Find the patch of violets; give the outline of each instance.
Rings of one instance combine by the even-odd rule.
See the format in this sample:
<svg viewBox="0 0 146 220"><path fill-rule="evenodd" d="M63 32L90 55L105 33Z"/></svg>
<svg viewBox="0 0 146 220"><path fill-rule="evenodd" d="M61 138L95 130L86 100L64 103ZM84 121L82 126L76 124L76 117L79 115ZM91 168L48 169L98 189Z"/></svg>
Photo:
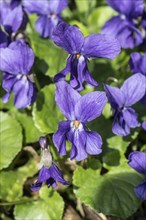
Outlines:
<svg viewBox="0 0 146 220"><path fill-rule="evenodd" d="M37 0L33 1L23 0L23 4L26 9L27 12L30 13L36 13L39 17L36 22L35 25L35 27L38 33L44 38L51 38L55 27L56 27L58 23L62 21L61 14L62 11L66 8L68 4L68 0L42 0L44 1Z"/></svg>
<svg viewBox="0 0 146 220"><path fill-rule="evenodd" d="M66 140L69 140L72 144L72 148L70 154L70 159L75 159L79 161L85 159L87 156L87 154L95 155L101 153L101 149L102 141L101 137L98 133L89 130L86 126L87 123L91 121L100 116L104 107L107 102L107 98L106 97L105 92L91 92L82 96L68 84L63 81L61 81L56 84L57 90L56 88L55 100L58 106L63 114L68 120L60 122L57 132L53 136L53 141L60 155L66 155Z"/></svg>
<svg viewBox="0 0 146 220"><path fill-rule="evenodd" d="M140 17L142 18L143 13L144 9L144 1L142 0L120 0L120 3L119 0L107 0L107 4L113 8L113 9L119 13L119 15L113 17L108 21L105 23L102 29L102 33L105 33L115 37L119 40L120 43L122 48L133 48L136 46L140 45L143 41L143 37L141 32L137 27L138 20L136 20Z"/></svg>
<svg viewBox="0 0 146 220"><path fill-rule="evenodd" d="M130 68L133 75L126 80L120 88L104 84L105 91L95 91L81 96L79 92L84 89L84 82L96 88L98 84L93 78L88 68L88 63L90 59L99 58L114 59L120 52L121 48L133 48L144 42L146 34L142 35L137 25L139 17L141 18L141 26L146 31L146 14L144 11L144 0L119 0L108 0L107 2L119 15L115 16L106 22L102 30L102 34L91 34L85 38L77 26L72 26L64 22L61 16L62 11L67 7L68 0L33 0L11 0L8 2L5 0L0 0L0 6L0 69L2 72L2 86L6 93L2 99L4 103L8 102L11 93L14 93L14 105L18 108L24 108L33 104L36 98L36 89L32 75L32 67L34 63L34 54L32 49L25 43L25 39L16 40L15 36L22 30L24 30L28 21L27 14L33 13L37 14L38 18L35 24L36 29L42 38L49 38L58 46L68 52L66 67L54 76L54 81L56 85L55 101L66 120L59 122L58 129L53 136L53 141L58 151L59 155L63 156L67 154L66 145L66 141L69 141L72 145L70 153L70 159L80 161L85 159L88 155L99 155L102 151L102 138L98 133L89 129L87 124L101 115L108 98L114 113L114 119L112 127L113 134L124 136L130 134L130 129L141 126L140 125L136 111L131 107L139 101L146 105L146 53L143 55L137 52L132 53L130 57ZM44 183L49 187L55 188L58 182L64 185L70 185L64 178L61 171L53 160L47 141L46 137L42 136L39 141L41 147L42 157L41 156L42 167L39 172L38 180L30 186L32 191L38 191ZM129 165L141 174L146 174L146 154L141 152L134 152L129 155ZM146 178L140 185L136 186L134 190L137 196L142 200L146 200ZM69 85L65 80L67 74L70 74ZM142 123L142 127L146 132L146 120Z"/></svg>
<svg viewBox="0 0 146 220"><path fill-rule="evenodd" d="M142 174L146 175L146 153L137 151L130 153L128 160L129 158L129 163L128 161L129 166L130 166L134 169L141 174ZM135 193L137 196L138 197L142 200L146 200L146 177L139 185L134 188Z"/></svg>
<svg viewBox="0 0 146 220"><path fill-rule="evenodd" d="M46 137L42 136L41 138L40 136L39 142L41 147L42 155L42 159L41 161L43 165L39 172L38 180L34 183L31 186L31 190L35 192L36 191L38 191L41 187L43 183L47 183L45 184L49 187L52 186L53 188L57 187L57 183L55 182L58 182L64 185L67 185L68 187L69 183L63 178L63 175L61 171L54 161L53 160L52 155L48 147L48 143L47 142Z"/></svg>
<svg viewBox="0 0 146 220"><path fill-rule="evenodd" d="M109 35L101 34L92 34L86 37L84 37L82 33L78 27L69 25L64 22L61 22L55 29L52 36L52 40L53 40L55 44L67 51L69 54L67 61L66 67L61 71L54 77L54 81L57 82L60 80L64 80L65 76L69 73L71 74L70 79L70 85L75 89L79 91L83 90L83 83L84 81L88 83L89 85L94 86L98 86L98 84L93 78L90 72L89 71L87 64L89 58L102 58L113 59L120 53L121 49L119 43L114 37L110 37Z"/></svg>
<svg viewBox="0 0 146 220"><path fill-rule="evenodd" d="M141 53L135 52L131 54L130 57L130 61L129 61L131 72L134 74L139 73L143 75L144 77L145 75L145 78L143 82L143 83L145 86L145 91L144 95L141 100L141 103L145 105L146 105L146 53L145 51L144 55L139 54Z"/></svg>
<svg viewBox="0 0 146 220"><path fill-rule="evenodd" d="M129 134L130 134L130 128L133 128L141 126L140 125L137 118L137 114L133 108L131 108L131 106L138 102L144 95L146 90L146 86L145 81L146 79L144 75L137 73L127 79L120 88L115 87L105 84L104 87L105 90L110 103L114 113L114 120L112 126L112 132L117 135L121 136L125 136Z"/></svg>
<svg viewBox="0 0 146 220"><path fill-rule="evenodd" d="M3 89L7 92L3 97L3 99L2 99L4 103L8 102L11 92L14 92L14 105L18 108L25 108L30 105L35 101L36 95L36 90L35 85L32 79L30 70L34 62L34 54L31 48L22 40L18 40L13 42L6 48L0 48L0 69L2 72L2 85Z"/></svg>

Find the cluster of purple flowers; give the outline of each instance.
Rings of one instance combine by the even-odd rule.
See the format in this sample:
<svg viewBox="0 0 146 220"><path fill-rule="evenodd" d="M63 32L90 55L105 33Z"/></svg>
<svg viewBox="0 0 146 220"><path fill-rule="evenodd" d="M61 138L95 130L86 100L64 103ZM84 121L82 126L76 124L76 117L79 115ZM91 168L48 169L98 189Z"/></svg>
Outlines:
<svg viewBox="0 0 146 220"><path fill-rule="evenodd" d="M62 20L61 13L67 6L68 0L37 0L33 1L23 0L12 0L8 3L3 0L0 19L1 24L4 30L0 30L1 41L0 42L0 69L3 73L3 81L2 86L7 92L2 99L5 104L8 100L11 92L14 92L14 103L17 108L24 108L32 104L36 98L36 89L32 77L31 69L34 62L34 54L31 48L26 44L24 39L17 40L16 36L19 31L24 29L27 23L27 14L35 12L38 16L35 26L40 35L45 38L50 38L55 44L68 52L68 58L65 68L55 75L54 80L56 87L55 101L61 111L67 120L59 122L58 130L53 134L53 141L60 155L66 155L66 139L72 144L70 158L80 161L86 158L88 154L93 155L97 155L101 153L102 139L100 135L94 131L89 130L86 124L101 115L108 98L114 113L114 119L112 129L113 133L117 135L124 136L130 134L130 128L134 128L140 126L135 110L130 107L139 101L146 106L146 53L143 55L137 52L131 54L129 63L133 75L126 80L120 88L115 87L104 84L105 91L95 91L81 96L79 92L84 89L84 82L94 87L99 85L93 78L88 68L88 60L91 58L100 58L113 59L121 52L121 47L126 48L133 48L143 42L144 38L136 25L136 19L141 16L142 27L146 28L146 23L143 0L132 1L134 0L121 0L120 5L118 0L107 0L108 4L120 14L112 18L103 27L102 34L94 34L84 37L78 27L69 25ZM68 186L68 182L64 180L60 170L52 159L52 155L47 147L46 137L41 137L39 141L42 149L42 160L43 166L40 171L38 179L36 183L32 184L31 189L35 191L39 190L44 181L49 186L56 187L56 181ZM133 153L129 156L130 160L129 165L141 173L145 173L145 170L139 171L139 167L145 165L145 156L141 153ZM142 200L146 198L142 196L142 190L146 193L145 181L135 189L136 193ZM134 155L142 154L142 162L136 164L136 160ZM70 72L70 79L68 84L65 80L66 75ZM145 130L145 121L142 126Z"/></svg>

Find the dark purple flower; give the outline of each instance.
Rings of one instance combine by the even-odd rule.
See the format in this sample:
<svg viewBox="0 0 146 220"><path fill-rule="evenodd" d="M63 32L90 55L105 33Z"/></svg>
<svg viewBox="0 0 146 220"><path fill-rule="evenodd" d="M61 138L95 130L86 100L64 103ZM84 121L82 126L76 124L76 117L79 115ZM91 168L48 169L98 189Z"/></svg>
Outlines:
<svg viewBox="0 0 146 220"><path fill-rule="evenodd" d="M69 185L69 183L65 180L64 179L61 171L58 167L52 160L52 156L50 151L47 146L47 141L45 137L41 137L39 140L42 150L42 163L43 165L39 173L38 181L31 185L31 190L34 191L38 191L41 187L43 183L43 182L47 182L46 183L48 187L52 186L54 189L57 186L56 181L59 182L64 185Z"/></svg>
<svg viewBox="0 0 146 220"><path fill-rule="evenodd" d="M53 141L55 145L58 150L60 155L66 155L66 138L72 143L72 147L70 155L70 159L75 159L79 161L85 159L87 156L87 154L95 155L101 153L101 149L102 141L101 137L97 132L91 131L86 127L86 123L91 121L100 116L105 105L107 101L106 96L104 92L91 92L83 96L82 96L68 84L64 81L61 81L56 84L57 88L56 92L55 97L56 102L61 111L67 119L66 121L60 121L57 132L53 136Z"/></svg>
<svg viewBox="0 0 146 220"><path fill-rule="evenodd" d="M133 48L138 45L142 43L143 39L141 32L137 29L135 22L135 20L137 17L142 15L144 8L144 4L143 0L135 0L137 1L129 0L120 0L120 4L119 5L119 0L107 0L107 3L115 10L120 14L117 16L112 17L109 21L106 22L102 29L102 33L109 34L112 36L116 37L119 41L122 47L125 48Z"/></svg>
<svg viewBox="0 0 146 220"><path fill-rule="evenodd" d="M61 14L62 10L63 10L67 7L68 1L69 0L42 0L44 1L37 0L33 1L23 0L23 4L25 8L28 13L36 13L39 17L35 25L37 32L39 32L42 37L47 38L51 38L53 30L60 21L62 21Z"/></svg>
<svg viewBox="0 0 146 220"><path fill-rule="evenodd" d="M130 132L130 128L134 128L140 126L137 119L137 115L134 109L130 107L137 102L142 98L145 93L146 88L145 85L146 78L141 74L137 73L130 77L125 81L123 85L120 89L112 86L104 85L105 90L108 98L111 104L112 108L114 112L114 121L112 127L112 132L116 134L121 136L125 136L129 134Z"/></svg>
<svg viewBox="0 0 146 220"><path fill-rule="evenodd" d="M130 64L130 68L133 74L138 73L140 73L144 75L145 77L145 81L142 83L145 83L145 93L141 100L142 104L146 105L146 51L143 56L139 53L137 52L135 52L131 54L129 64Z"/></svg>
<svg viewBox="0 0 146 220"><path fill-rule="evenodd" d="M65 23L60 23L56 28L53 33L52 39L55 43L57 45L65 49L69 54L66 67L54 77L54 81L56 82L60 80L65 78L66 75L70 72L71 74L70 83L73 88L79 91L83 89L82 85L84 81L88 83L88 84L92 86L96 86L98 85L96 81L92 78L91 74L88 69L87 64L88 57L89 58L102 58L112 59L116 57L120 52L120 47L118 41L114 38L107 35L96 34L92 34L84 38L84 37L81 31L75 26L71 26Z"/></svg>
<svg viewBox="0 0 146 220"><path fill-rule="evenodd" d="M146 154L142 152L134 151L136 152L134 152L130 154L128 160L129 158L129 163L128 161L129 166L130 166L138 172L142 174L145 174L146 176ZM134 190L137 196L142 200L146 200L146 179L144 179L144 181L140 184L134 188Z"/></svg>
<svg viewBox="0 0 146 220"><path fill-rule="evenodd" d="M9 3L8 3L4 0L2 0L0 4L1 8L0 14L1 13L0 19L0 23L4 28L9 35L13 34L11 33L16 33L17 31L21 29L22 26L24 29L27 23L27 20L25 14L24 14L22 5L18 4L20 2L18 1L14 0Z"/></svg>
<svg viewBox="0 0 146 220"><path fill-rule="evenodd" d="M31 104L35 101L36 95L36 91L34 83L32 81L30 74L30 70L34 62L34 54L31 48L30 48L22 41L16 41L12 43L11 43L8 48L0 48L0 69L3 73L3 80L2 84L3 88L8 92L3 96L3 101L5 104L8 100L11 92L13 91L14 93L14 103L17 108L24 108Z"/></svg>
<svg viewBox="0 0 146 220"><path fill-rule="evenodd" d="M6 33L4 32L0 29L0 48L4 48L7 47L9 40L9 39Z"/></svg>
<svg viewBox="0 0 146 220"><path fill-rule="evenodd" d="M142 123L142 127L146 132L146 121L145 121L143 122Z"/></svg>

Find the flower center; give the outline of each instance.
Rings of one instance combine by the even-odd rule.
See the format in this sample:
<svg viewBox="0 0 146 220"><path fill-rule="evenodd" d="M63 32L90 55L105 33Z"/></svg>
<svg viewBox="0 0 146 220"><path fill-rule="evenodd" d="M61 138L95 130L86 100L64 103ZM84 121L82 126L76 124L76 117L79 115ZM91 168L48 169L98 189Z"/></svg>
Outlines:
<svg viewBox="0 0 146 220"><path fill-rule="evenodd" d="M74 128L78 128L80 124L80 121L75 120L73 123L73 125L76 127Z"/></svg>
<svg viewBox="0 0 146 220"><path fill-rule="evenodd" d="M76 53L75 56L78 60L79 59L81 55L80 53Z"/></svg>

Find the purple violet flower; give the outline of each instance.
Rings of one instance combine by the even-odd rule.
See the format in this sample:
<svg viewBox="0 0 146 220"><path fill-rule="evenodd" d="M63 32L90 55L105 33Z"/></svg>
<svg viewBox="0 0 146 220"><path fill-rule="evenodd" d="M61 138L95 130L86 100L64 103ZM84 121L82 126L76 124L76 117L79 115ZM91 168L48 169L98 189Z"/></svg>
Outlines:
<svg viewBox="0 0 146 220"><path fill-rule="evenodd" d="M142 127L146 132L146 121L145 121L143 122L142 123Z"/></svg>
<svg viewBox="0 0 146 220"><path fill-rule="evenodd" d="M16 41L12 43L11 43L8 48L0 48L0 69L3 73L3 79L2 86L7 92L3 97L3 101L4 103L8 102L9 97L11 92L13 91L14 93L14 105L18 108L24 108L31 104L35 101L36 95L36 89L34 84L32 81L30 74L30 70L34 62L34 54L31 48L30 48L22 41Z"/></svg>
<svg viewBox="0 0 146 220"><path fill-rule="evenodd" d="M137 115L135 111L131 106L133 105L141 99L145 93L146 88L145 85L146 78L141 74L137 73L127 79L124 83L120 89L116 87L110 86L105 84L104 87L108 98L111 104L112 108L114 112L114 121L112 127L112 132L120 136L125 136L129 134L130 132L130 128L140 127L140 124L137 119Z"/></svg>
<svg viewBox="0 0 146 220"><path fill-rule="evenodd" d="M62 21L61 14L62 11L67 7L68 1L69 0L42 0L44 1L37 0L33 1L23 0L23 4L25 8L28 13L36 13L39 17L35 24L36 29L38 33L40 33L41 36L45 38L51 38L53 30L60 21Z"/></svg>
<svg viewBox="0 0 146 220"><path fill-rule="evenodd" d="M13 33L15 33L22 28L24 29L26 26L28 20L27 19L26 15L24 13L22 5L20 5L20 1L15 0L11 0L9 3L4 0L2 0L0 3L0 9L1 7L0 14L0 23L4 28L6 32L10 35Z"/></svg>
<svg viewBox="0 0 146 220"><path fill-rule="evenodd" d="M83 96L82 96L68 84L64 81L61 81L56 84L57 88L55 98L57 104L63 114L67 119L66 121L60 121L57 132L53 136L53 140L54 144L59 152L60 155L66 155L66 142L67 138L72 144L72 147L70 155L70 159L75 159L79 161L85 159L87 156L87 154L95 155L101 153L101 149L102 141L101 137L97 132L91 131L86 127L86 123L91 121L100 116L105 105L107 101L106 96L104 92L91 92Z"/></svg>
<svg viewBox="0 0 146 220"><path fill-rule="evenodd" d="M41 187L43 183L43 182L47 182L46 183L48 187L52 186L54 189L57 186L56 181L62 183L60 184L67 185L68 187L69 183L65 180L64 179L61 171L58 167L52 160L52 156L50 151L47 146L48 145L45 137L41 137L39 141L41 146L42 152L42 163L43 165L39 173L39 175L38 179L35 183L31 185L31 190L34 191L38 191Z"/></svg>
<svg viewBox="0 0 146 220"><path fill-rule="evenodd" d="M145 174L146 176L146 154L142 152L135 151L130 154L128 160L129 158L129 163L128 161L129 166L130 166L138 172L142 174ZM144 181L134 188L134 190L137 196L138 197L142 200L146 200L146 179L144 179Z"/></svg>
<svg viewBox="0 0 146 220"><path fill-rule="evenodd" d="M116 37L119 41L122 47L125 48L133 48L138 45L139 45L143 42L143 38L141 33L137 28L135 23L136 21L135 20L138 16L142 16L142 15L144 8L144 4L143 0L135 0L137 1L129 0L120 0L120 2L119 4L119 0L107 0L107 3L115 10L120 14L117 16L112 17L109 21L106 22L102 29L102 33L109 34L112 36Z"/></svg>
<svg viewBox="0 0 146 220"><path fill-rule="evenodd" d="M9 39L6 33L4 32L0 29L0 48L4 48L7 47L9 40Z"/></svg>
<svg viewBox="0 0 146 220"><path fill-rule="evenodd" d="M70 83L73 88L79 91L83 89L82 85L84 81L88 83L89 85L94 86L98 86L98 83L92 78L91 74L88 69L87 64L88 58L101 58L114 59L120 52L120 47L118 41L114 38L107 35L97 34L92 34L84 38L84 37L81 31L75 26L71 26L65 23L60 23L56 28L53 33L52 39L56 45L57 45L61 47L66 50L69 54L67 61L66 67L54 77L54 81L56 82L60 80L65 78L66 75L70 72L71 74Z"/></svg>
<svg viewBox="0 0 146 220"><path fill-rule="evenodd" d="M140 73L144 75L145 77L145 81L142 83L145 83L145 93L141 100L141 103L145 105L146 105L146 51L143 56L140 53L136 52L135 52L131 54L129 64L130 64L130 68L133 74L138 73Z"/></svg>

